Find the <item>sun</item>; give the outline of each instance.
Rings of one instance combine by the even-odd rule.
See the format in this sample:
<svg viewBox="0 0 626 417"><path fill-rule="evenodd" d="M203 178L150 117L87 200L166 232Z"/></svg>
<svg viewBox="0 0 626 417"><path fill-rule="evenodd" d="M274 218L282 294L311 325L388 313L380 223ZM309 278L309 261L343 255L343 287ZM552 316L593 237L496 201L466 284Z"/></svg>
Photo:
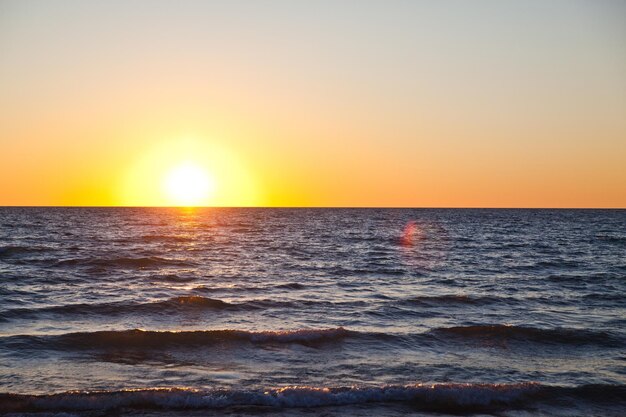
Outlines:
<svg viewBox="0 0 626 417"><path fill-rule="evenodd" d="M254 206L262 205L261 189L258 178L252 174L244 160L231 149L221 146L216 139L211 140L200 138L184 138L170 139L151 143L149 147L141 149L133 163L129 165L127 170L120 173L119 204L125 206L153 206L160 207L167 206L190 207L209 206L213 207Z"/></svg>
<svg viewBox="0 0 626 417"><path fill-rule="evenodd" d="M207 205L215 191L216 185L213 176L202 166L196 163L187 161L177 165L168 171L164 177L163 188L167 201L174 206L194 206Z"/></svg>

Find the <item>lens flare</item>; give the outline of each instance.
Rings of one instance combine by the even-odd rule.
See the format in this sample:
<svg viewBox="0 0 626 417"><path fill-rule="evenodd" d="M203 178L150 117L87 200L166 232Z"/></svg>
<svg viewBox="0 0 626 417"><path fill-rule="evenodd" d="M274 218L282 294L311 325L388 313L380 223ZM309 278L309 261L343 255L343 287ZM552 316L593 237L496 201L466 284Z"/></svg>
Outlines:
<svg viewBox="0 0 626 417"><path fill-rule="evenodd" d="M401 242L403 246L413 246L413 245L418 237L419 230L416 221L409 221L405 226L401 238Z"/></svg>

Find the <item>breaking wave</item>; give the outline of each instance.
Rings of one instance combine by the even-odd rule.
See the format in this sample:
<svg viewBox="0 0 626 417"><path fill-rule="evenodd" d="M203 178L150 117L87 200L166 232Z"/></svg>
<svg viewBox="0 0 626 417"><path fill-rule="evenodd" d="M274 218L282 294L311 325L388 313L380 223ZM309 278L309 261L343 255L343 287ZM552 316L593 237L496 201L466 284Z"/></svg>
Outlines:
<svg viewBox="0 0 626 417"><path fill-rule="evenodd" d="M0 394L0 412L65 411L103 411L125 408L148 409L219 409L236 406L241 407L249 406L282 408L336 406L373 403L409 403L413 408L439 412L486 412L514 408L522 409L538 402L566 400L580 402L624 404L626 396L626 385L586 385L575 387L547 386L535 383L503 384L447 384L392 385L373 387L325 387L293 386L256 390L200 390L188 388L163 388L109 391L74 391L44 395Z"/></svg>
<svg viewBox="0 0 626 417"><path fill-rule="evenodd" d="M227 342L238 343L277 344L286 343L312 344L337 341L358 333L340 327L325 329L305 329L286 331L251 331L227 329L223 330L171 331L148 331L139 329L116 331L79 332L50 336L37 336L29 335L4 337L4 343L16 348L20 346L25 348L64 349L72 350L89 349L123 349L127 348L150 349L157 349L175 346L203 346Z"/></svg>
<svg viewBox="0 0 626 417"><path fill-rule="evenodd" d="M57 335L20 335L1 337L0 344L17 349L44 349L59 350L127 348L134 349L160 349L170 347L189 347L211 345L225 342L262 344L266 343L285 344L294 343L316 345L323 343L347 340L357 340L372 346L388 345L409 346L438 344L443 346L468 342L497 347L516 343L521 345L528 344L560 345L571 347L593 345L616 349L624 345L624 339L619 334L596 331L560 328L546 329L505 325L476 325L442 328L438 328L426 332L407 334L376 332L364 332L349 330L342 327L322 329L313 329L253 331L229 329L174 331L158 331L135 329L68 333ZM180 297L165 303L174 303L189 304L191 308L216 309L231 308L231 304L201 297Z"/></svg>

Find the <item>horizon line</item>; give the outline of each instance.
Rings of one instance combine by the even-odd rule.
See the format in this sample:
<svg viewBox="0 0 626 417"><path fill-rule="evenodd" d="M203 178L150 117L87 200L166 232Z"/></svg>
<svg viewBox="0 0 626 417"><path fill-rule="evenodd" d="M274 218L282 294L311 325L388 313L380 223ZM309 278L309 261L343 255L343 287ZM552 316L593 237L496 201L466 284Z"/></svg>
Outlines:
<svg viewBox="0 0 626 417"><path fill-rule="evenodd" d="M626 210L626 207L565 207L537 206L516 207L510 206L501 207L495 206L166 206L148 205L144 206L138 205L0 205L0 208L150 208L173 209L458 209L463 210L476 209L499 210Z"/></svg>

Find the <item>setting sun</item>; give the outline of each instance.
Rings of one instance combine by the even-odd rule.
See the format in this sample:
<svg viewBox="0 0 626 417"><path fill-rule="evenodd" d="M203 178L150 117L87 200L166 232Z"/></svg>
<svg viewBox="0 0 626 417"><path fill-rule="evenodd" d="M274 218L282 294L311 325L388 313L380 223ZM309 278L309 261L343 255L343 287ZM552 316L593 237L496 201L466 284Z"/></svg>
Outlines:
<svg viewBox="0 0 626 417"><path fill-rule="evenodd" d="M177 206L187 206L206 205L215 191L215 182L212 176L202 167L192 162L186 162L174 168L166 174L163 186L168 201Z"/></svg>
<svg viewBox="0 0 626 417"><path fill-rule="evenodd" d="M206 135L206 137L180 137L162 141L140 151L139 156L120 177L118 201L120 205L133 206L251 206L262 204L260 188L255 178L241 157L217 142L225 142L216 135Z"/></svg>

